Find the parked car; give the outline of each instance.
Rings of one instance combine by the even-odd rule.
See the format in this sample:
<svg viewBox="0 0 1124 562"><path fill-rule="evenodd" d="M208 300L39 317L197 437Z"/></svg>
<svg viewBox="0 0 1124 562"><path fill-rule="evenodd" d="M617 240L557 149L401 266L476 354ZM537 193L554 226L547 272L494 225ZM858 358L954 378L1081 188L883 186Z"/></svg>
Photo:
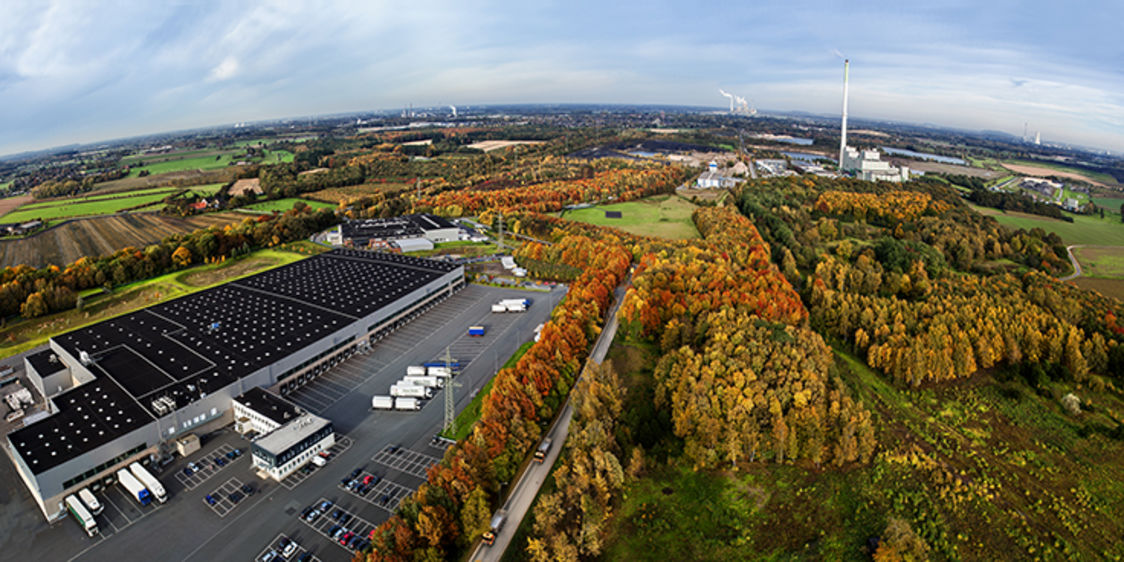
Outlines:
<svg viewBox="0 0 1124 562"><path fill-rule="evenodd" d="M356 535L351 532L346 532L339 540L340 544L347 545L350 540Z"/></svg>
<svg viewBox="0 0 1124 562"><path fill-rule="evenodd" d="M241 492L236 491L229 494L229 498L232 503L236 504L245 498Z"/></svg>
<svg viewBox="0 0 1124 562"><path fill-rule="evenodd" d="M252 495L255 493L255 489L249 484L243 484L241 487L241 491L247 495L248 496Z"/></svg>
<svg viewBox="0 0 1124 562"><path fill-rule="evenodd" d="M311 552L306 551L302 556L297 559L297 562L308 562L312 559L312 555L313 556Z"/></svg>
<svg viewBox="0 0 1124 562"><path fill-rule="evenodd" d="M370 485L374 478L372 475L368 475L363 478L362 484L366 485Z"/></svg>
<svg viewBox="0 0 1124 562"><path fill-rule="evenodd" d="M380 501L380 505L386 505L390 498L389 494L384 494L381 496Z"/></svg>
<svg viewBox="0 0 1124 562"><path fill-rule="evenodd" d="M214 463L220 467L221 467L225 466L226 462L222 457L215 457L214 459Z"/></svg>
<svg viewBox="0 0 1124 562"><path fill-rule="evenodd" d="M325 512L332 506L332 502L329 500L324 500L320 505L319 509L323 512Z"/></svg>
<svg viewBox="0 0 1124 562"><path fill-rule="evenodd" d="M192 469L190 467L186 467L183 469L183 473L187 476L191 476L193 473Z"/></svg>
<svg viewBox="0 0 1124 562"><path fill-rule="evenodd" d="M327 533L328 535L333 537L337 535L342 528L340 525L332 525L329 529Z"/></svg>
<svg viewBox="0 0 1124 562"><path fill-rule="evenodd" d="M348 478L349 480L354 479L363 471L362 467L356 469L350 474Z"/></svg>
<svg viewBox="0 0 1124 562"><path fill-rule="evenodd" d="M193 462L189 462L188 464L188 468L189 470L190 468L191 472L196 472L201 468L197 464Z"/></svg>
<svg viewBox="0 0 1124 562"><path fill-rule="evenodd" d="M349 522L352 516L350 514L346 513L341 516L340 520L341 524L345 524Z"/></svg>
<svg viewBox="0 0 1124 562"><path fill-rule="evenodd" d="M261 562L270 562L274 560L278 556L277 552L273 550L270 550L264 554L261 558Z"/></svg>
<svg viewBox="0 0 1124 562"><path fill-rule="evenodd" d="M295 542L290 541L287 545L284 546L281 555L286 559L290 557L295 552L299 545Z"/></svg>
<svg viewBox="0 0 1124 562"><path fill-rule="evenodd" d="M310 522L314 521L321 513L319 509L312 509L305 517L305 521Z"/></svg>
<svg viewBox="0 0 1124 562"><path fill-rule="evenodd" d="M216 504L216 500L215 499L212 495L208 494L205 496L205 500L207 504L212 506Z"/></svg>

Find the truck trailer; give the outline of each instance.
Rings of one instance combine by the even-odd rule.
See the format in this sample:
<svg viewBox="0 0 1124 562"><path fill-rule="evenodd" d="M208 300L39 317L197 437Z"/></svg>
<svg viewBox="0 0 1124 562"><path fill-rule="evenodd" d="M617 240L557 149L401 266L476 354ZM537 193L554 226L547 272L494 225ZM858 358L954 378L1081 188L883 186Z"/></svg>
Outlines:
<svg viewBox="0 0 1124 562"><path fill-rule="evenodd" d="M83 528L89 537L92 537L99 532L96 522L94 518L74 495L68 495L64 500L68 511L70 512Z"/></svg>
<svg viewBox="0 0 1124 562"><path fill-rule="evenodd" d="M456 360L452 360L447 363L447 365L445 361L435 361L425 362L423 365L428 368L433 367L448 367L455 371L461 368L460 362Z"/></svg>
<svg viewBox="0 0 1124 562"><path fill-rule="evenodd" d="M126 489L130 496L142 506L146 506L150 504L152 499L152 495L130 471L125 469L119 469L116 474L119 483Z"/></svg>
<svg viewBox="0 0 1124 562"><path fill-rule="evenodd" d="M105 508L87 488L82 488L77 495L91 514L95 516L101 513Z"/></svg>
<svg viewBox="0 0 1124 562"><path fill-rule="evenodd" d="M468 329L468 335L472 337L481 337L485 335L485 326L470 326Z"/></svg>
<svg viewBox="0 0 1124 562"><path fill-rule="evenodd" d="M167 495L165 490L161 483L145 468L139 462L133 462L129 467L132 473L155 497L161 503L167 502Z"/></svg>
<svg viewBox="0 0 1124 562"><path fill-rule="evenodd" d="M399 397L394 399L394 407L396 410L407 411L415 411L421 409L421 402L419 399L411 397Z"/></svg>
<svg viewBox="0 0 1124 562"><path fill-rule="evenodd" d="M491 313L503 313L507 312L507 307L502 304L492 304L491 307Z"/></svg>
<svg viewBox="0 0 1124 562"><path fill-rule="evenodd" d="M434 388L443 388L445 379L444 377L436 376L414 376L408 375L402 379L402 382L416 385Z"/></svg>
<svg viewBox="0 0 1124 562"><path fill-rule="evenodd" d="M406 375L411 376L422 376L426 375L426 366L408 366L406 370Z"/></svg>
<svg viewBox="0 0 1124 562"><path fill-rule="evenodd" d="M482 538L485 545L489 546L493 545L498 534L502 529L507 517L507 511L502 509L501 509L492 517L489 530L484 532Z"/></svg>
<svg viewBox="0 0 1124 562"><path fill-rule="evenodd" d="M552 439L548 437L544 439L534 453L534 461L537 463L543 463L550 451L552 444Z"/></svg>
<svg viewBox="0 0 1124 562"><path fill-rule="evenodd" d="M517 298L515 299L501 299L498 303L506 306L509 305L520 305L526 307L530 306L531 303L529 299L523 298Z"/></svg>
<svg viewBox="0 0 1124 562"><path fill-rule="evenodd" d="M377 395L372 397L372 409L378 409L389 410L394 408L394 397L390 396L381 396Z"/></svg>
<svg viewBox="0 0 1124 562"><path fill-rule="evenodd" d="M410 384L401 381L390 387L389 394L394 397L410 397L426 399L432 397L432 389L427 387Z"/></svg>

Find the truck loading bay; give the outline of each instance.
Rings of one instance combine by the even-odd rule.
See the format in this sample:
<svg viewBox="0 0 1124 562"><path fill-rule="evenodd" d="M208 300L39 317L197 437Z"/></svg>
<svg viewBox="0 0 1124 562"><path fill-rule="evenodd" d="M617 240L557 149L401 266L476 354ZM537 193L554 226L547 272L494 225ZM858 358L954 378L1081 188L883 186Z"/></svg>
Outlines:
<svg viewBox="0 0 1124 562"><path fill-rule="evenodd" d="M531 292L471 284L373 345L369 352L359 352L286 397L291 401L331 421L341 441L326 465L281 483L261 479L250 468L249 454L227 458L233 449L248 450L248 442L230 428L202 437L202 449L175 461L155 475L169 491L168 502L141 507L115 485L96 493L107 508L98 518L101 533L90 539L70 517L49 525L42 518L10 462L0 462L0 560L126 560L158 558L172 560L257 560L283 537L298 543L297 553L309 552L320 561L349 561L353 552L324 533L332 514L321 514L311 524L300 517L303 510L326 499L361 525L364 532L386 520L400 501L424 482L425 469L443 456L443 449L430 443L442 425L444 390L440 390L417 412L371 410L371 395L382 395L413 365L442 358L447 348L462 367L455 393L458 413L521 345L533 339L535 326L548 320L552 308L565 295L565 287L555 287L549 292ZM496 314L489 311L492 304L503 298L531 298L532 304L525 313ZM357 492L342 482L357 478L377 477L377 481ZM479 325L487 327L484 337L468 337L466 328ZM254 491L231 499L247 483ZM204 468L189 475L184 470L191 463ZM221 467L213 466L216 456L227 462Z"/></svg>

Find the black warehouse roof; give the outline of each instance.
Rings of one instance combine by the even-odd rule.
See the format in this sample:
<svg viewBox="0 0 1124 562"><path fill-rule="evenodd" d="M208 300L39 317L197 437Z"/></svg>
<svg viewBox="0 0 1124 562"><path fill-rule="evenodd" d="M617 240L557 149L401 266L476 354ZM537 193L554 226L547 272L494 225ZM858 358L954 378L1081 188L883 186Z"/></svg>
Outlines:
<svg viewBox="0 0 1124 562"><path fill-rule="evenodd" d="M345 221L341 226L341 234L344 238L366 242L372 239L389 240L422 237L426 232L445 229L458 229L459 227L443 217L425 214L419 214L395 217L353 220Z"/></svg>
<svg viewBox="0 0 1124 562"><path fill-rule="evenodd" d="M36 474L138 428L163 414L154 403L159 397L181 407L323 339L460 266L448 263L395 254L350 250L335 250L56 336L51 340L76 359L87 353L95 380L54 398L60 412L8 435L11 441Z"/></svg>

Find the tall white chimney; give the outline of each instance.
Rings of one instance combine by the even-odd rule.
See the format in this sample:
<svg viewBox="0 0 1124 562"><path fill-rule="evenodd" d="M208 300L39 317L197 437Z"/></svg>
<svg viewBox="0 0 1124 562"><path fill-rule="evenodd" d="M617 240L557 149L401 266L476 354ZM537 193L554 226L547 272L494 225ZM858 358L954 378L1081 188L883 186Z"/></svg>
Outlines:
<svg viewBox="0 0 1124 562"><path fill-rule="evenodd" d="M839 162L839 172L843 173L844 156L847 143L847 123L848 101L849 64L849 59L845 59L844 68L844 79L841 134Z"/></svg>

